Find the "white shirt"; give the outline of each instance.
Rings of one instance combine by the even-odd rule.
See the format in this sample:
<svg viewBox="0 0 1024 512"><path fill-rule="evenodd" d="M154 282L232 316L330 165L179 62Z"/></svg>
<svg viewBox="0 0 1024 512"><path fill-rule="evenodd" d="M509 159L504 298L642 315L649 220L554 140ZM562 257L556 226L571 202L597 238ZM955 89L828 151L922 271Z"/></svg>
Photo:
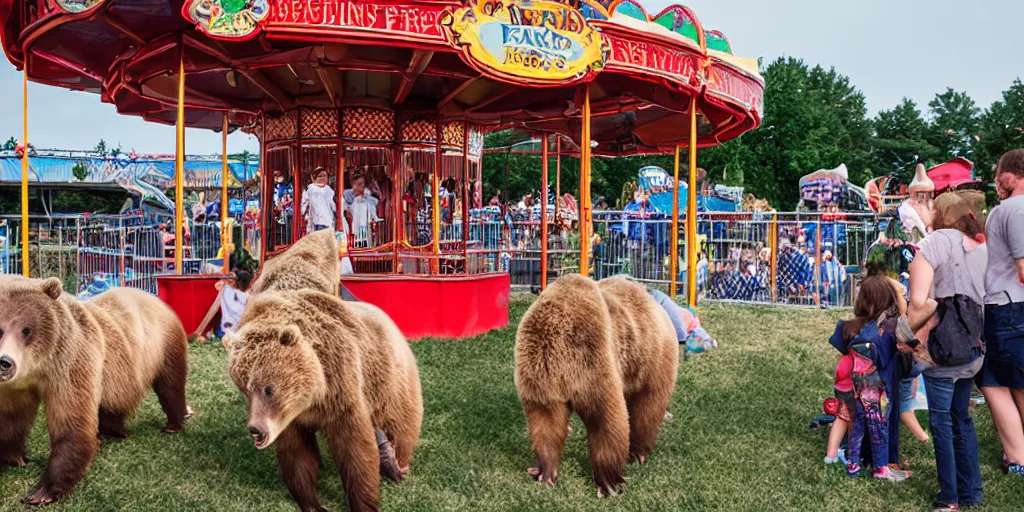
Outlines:
<svg viewBox="0 0 1024 512"><path fill-rule="evenodd" d="M356 196L353 192L349 200L349 191L346 191L346 195L345 199L352 217L352 230L356 240L361 241L369 240L370 236L370 224L379 220L376 211L378 200L370 194L369 190L364 190L364 194Z"/></svg>
<svg viewBox="0 0 1024 512"><path fill-rule="evenodd" d="M248 297L248 293L240 291L229 284L225 283L222 290L221 309L221 329L225 332L233 332L239 322L246 305Z"/></svg>
<svg viewBox="0 0 1024 512"><path fill-rule="evenodd" d="M329 185L320 186L312 182L307 188L302 199L302 215L309 214L310 222L313 225L334 227L334 224L336 208L334 198L334 192Z"/></svg>

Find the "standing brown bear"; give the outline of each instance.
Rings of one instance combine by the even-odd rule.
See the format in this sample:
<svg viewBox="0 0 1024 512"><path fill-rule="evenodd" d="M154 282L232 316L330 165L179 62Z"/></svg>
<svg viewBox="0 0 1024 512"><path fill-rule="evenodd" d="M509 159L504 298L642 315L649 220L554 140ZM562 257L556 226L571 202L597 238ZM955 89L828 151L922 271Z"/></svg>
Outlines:
<svg viewBox="0 0 1024 512"><path fill-rule="evenodd" d="M370 304L348 304L335 296L312 290L265 292L251 299L235 333L226 335L231 377L249 403L249 429L258 450L276 443L278 463L285 483L301 511L322 511L316 494L320 457L315 432L324 430L331 455L342 478L349 507L353 511L374 511L379 509L380 462L375 435L375 425L381 429L394 445L398 464L407 472L417 442L424 409L416 361L404 337L386 314Z"/></svg>
<svg viewBox="0 0 1024 512"><path fill-rule="evenodd" d="M678 342L669 317L643 286L620 277L606 279L598 283L578 274L559 277L526 312L518 329L515 348L515 384L526 415L528 430L538 467L529 469L531 476L554 486L557 482L559 464L567 435L570 410L578 414L586 426L593 476L600 497L615 495L623 483L622 470L629 456L643 464L653 447L675 385L678 366Z"/></svg>
<svg viewBox="0 0 1024 512"><path fill-rule="evenodd" d="M124 422L139 406L152 386L168 419L164 432L179 432L188 413L185 398L187 367L187 337L177 316L156 297L142 291L125 288L112 289L84 303L62 292L61 281L52 278L45 281L7 276L0 281L0 466L25 466L26 440L41 402L44 406L52 450L44 475L23 502L34 505L47 504L66 495L87 474L99 446L97 435L125 438Z"/></svg>
<svg viewBox="0 0 1024 512"><path fill-rule="evenodd" d="M269 259L263 264L258 277L253 284L250 294L256 295L266 291L275 290L283 291L307 289L317 290L337 296L339 292L341 272L340 249L333 230L320 230L305 236L289 247L283 254Z"/></svg>

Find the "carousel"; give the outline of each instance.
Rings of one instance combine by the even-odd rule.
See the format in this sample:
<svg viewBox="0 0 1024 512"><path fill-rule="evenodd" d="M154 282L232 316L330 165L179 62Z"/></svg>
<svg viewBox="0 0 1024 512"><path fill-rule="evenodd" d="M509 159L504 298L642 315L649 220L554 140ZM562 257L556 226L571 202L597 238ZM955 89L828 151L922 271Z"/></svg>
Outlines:
<svg viewBox="0 0 1024 512"><path fill-rule="evenodd" d="M300 0L0 0L0 36L8 59L33 82L98 94L123 114L177 126L179 191L185 127L256 133L261 142L263 232L261 254L269 259L324 222L302 212L311 183L325 171L333 202L331 227L343 235L355 272L342 282L357 298L382 306L409 336L468 336L508 323L508 273L488 273L469 211L481 207L483 136L490 130L514 128L537 136L547 157L549 137L570 138L581 162L579 191L580 271L587 274L591 212L589 163L591 156L676 152L675 180L678 184L680 154L689 149L689 168L696 168L697 148L714 146L759 126L763 113L763 83L755 60L736 57L723 33L705 29L695 14L685 6L671 6L655 15L631 0ZM548 158L543 158L543 189L548 190ZM686 236L696 238L694 223L687 223ZM686 219L696 218L691 197ZM693 304L696 286L687 286Z"/></svg>

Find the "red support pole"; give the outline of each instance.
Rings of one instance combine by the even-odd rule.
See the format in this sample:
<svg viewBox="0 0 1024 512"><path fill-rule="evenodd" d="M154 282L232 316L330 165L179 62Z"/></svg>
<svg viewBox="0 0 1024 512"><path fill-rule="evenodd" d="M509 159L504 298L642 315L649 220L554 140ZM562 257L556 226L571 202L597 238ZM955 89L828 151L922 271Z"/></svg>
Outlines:
<svg viewBox="0 0 1024 512"><path fill-rule="evenodd" d="M549 163L548 146L549 135L545 132L542 136L542 177L541 204L540 214L541 218L541 237L540 284L542 292L546 288L547 284L548 250L548 223L547 212L548 180Z"/></svg>

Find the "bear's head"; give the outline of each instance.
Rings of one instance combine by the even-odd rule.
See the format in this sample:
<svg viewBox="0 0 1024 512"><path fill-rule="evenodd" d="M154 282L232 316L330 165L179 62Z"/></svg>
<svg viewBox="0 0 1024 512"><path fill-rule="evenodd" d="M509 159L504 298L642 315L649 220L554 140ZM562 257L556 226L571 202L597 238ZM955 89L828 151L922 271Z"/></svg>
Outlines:
<svg viewBox="0 0 1024 512"><path fill-rule="evenodd" d="M325 396L327 387L323 369L318 356L296 325L262 325L258 322L251 322L242 326L238 332L225 334L223 341L228 350L231 377L247 400L250 414L248 428L257 449L263 449L272 445L279 435L301 414L308 410Z"/></svg>
<svg viewBox="0 0 1024 512"><path fill-rule="evenodd" d="M53 277L46 280L30 279L5 275L0 281L0 386L22 382L31 382L42 362L46 360L58 349L55 345L59 328L58 321L61 316L61 305L58 301L63 292L61 281Z"/></svg>

